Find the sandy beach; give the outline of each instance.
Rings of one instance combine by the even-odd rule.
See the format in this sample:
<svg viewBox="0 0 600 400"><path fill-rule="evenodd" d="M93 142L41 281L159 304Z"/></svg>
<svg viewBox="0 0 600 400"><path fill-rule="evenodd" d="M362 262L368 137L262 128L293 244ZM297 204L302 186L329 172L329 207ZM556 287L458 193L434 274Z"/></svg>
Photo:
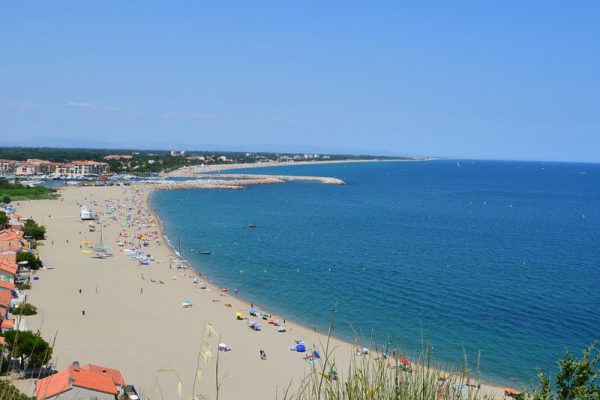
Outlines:
<svg viewBox="0 0 600 400"><path fill-rule="evenodd" d="M269 167L308 165L340 164L351 163L387 162L395 162L426 161L432 158L420 157L419 158L403 159L360 159L338 160L304 161L282 161L280 162L274 161L255 163L248 163L214 164L208 165L183 167L173 171L160 173L164 177L169 177L194 176L200 173L204 174L217 173L224 171L239 169L249 169Z"/></svg>
<svg viewBox="0 0 600 400"><path fill-rule="evenodd" d="M216 393L215 369L217 354L219 358L220 399L250 399L281 398L286 387L297 382L312 366L302 358L307 354L288 350L295 340L303 340L309 349L316 348L322 352L327 339L326 334L286 321L287 332L281 333L266 321L250 317L263 325L258 333L247 326L247 320L236 320L235 313L241 311L246 317L251 306L187 270L178 271L170 260L176 257L165 242L158 222L148 209L147 200L151 186L115 186L111 187L82 187L61 189L61 199L24 202L17 204L18 213L33 218L47 226L47 239L39 251L44 264L53 268L38 271L28 295L29 301L38 307L38 315L26 318L29 329L38 330L50 342L55 338L53 361L59 370L74 361L97 364L121 370L127 383L134 384L146 399L179 399L179 388L185 400L199 394L215 399ZM79 204L85 204L100 217L103 242L115 256L105 259L93 258L83 242L99 243L100 225L94 233L88 230L89 221L80 221ZM341 373L354 355L355 345L332 338L330 346ZM126 255L125 248L135 248L137 234L151 239L143 250L155 259L145 266ZM209 339L212 358L199 358L207 322L218 334ZM501 387L482 385L483 391L502 398ZM21 381L18 386L30 393L34 390L33 381ZM224 342L231 350L223 353L216 350L218 342ZM260 360L259 351L266 351L267 360ZM193 305L187 309L181 305L186 299ZM196 379L198 366L202 368L201 379ZM267 312L257 303L254 308ZM122 232L130 232L129 237L124 237ZM285 319L284 315L275 318Z"/></svg>

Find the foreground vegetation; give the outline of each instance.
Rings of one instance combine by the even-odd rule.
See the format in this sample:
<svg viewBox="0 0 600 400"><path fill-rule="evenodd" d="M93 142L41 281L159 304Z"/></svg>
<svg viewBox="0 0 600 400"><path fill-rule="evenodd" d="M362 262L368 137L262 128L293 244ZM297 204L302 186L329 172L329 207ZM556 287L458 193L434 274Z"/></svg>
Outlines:
<svg viewBox="0 0 600 400"><path fill-rule="evenodd" d="M390 400L491 399L489 395L481 392L478 384L479 376L471 376L466 365L462 372L442 370L438 365L433 364L425 351L417 361L418 368L409 372L395 361L383 358L363 357L353 360L348 370L338 375L335 362L327 357L318 364L305 376L299 389L293 393L287 392L283 395L285 400L307 400L311 399L332 400ZM528 387L518 388L523 390L514 396L515 400L600 400L600 353L593 343L583 351L580 359L565 349L565 356L557 362L557 371L554 376L540 369L536 380L532 380Z"/></svg>
<svg viewBox="0 0 600 400"><path fill-rule="evenodd" d="M26 187L19 183L10 183L5 179L0 179L0 200L4 203L9 203L16 200L29 200L50 199L54 199L58 197L57 191L55 189L43 187Z"/></svg>
<svg viewBox="0 0 600 400"><path fill-rule="evenodd" d="M27 396L19 391L10 381L0 380L0 400L33 400L36 398Z"/></svg>

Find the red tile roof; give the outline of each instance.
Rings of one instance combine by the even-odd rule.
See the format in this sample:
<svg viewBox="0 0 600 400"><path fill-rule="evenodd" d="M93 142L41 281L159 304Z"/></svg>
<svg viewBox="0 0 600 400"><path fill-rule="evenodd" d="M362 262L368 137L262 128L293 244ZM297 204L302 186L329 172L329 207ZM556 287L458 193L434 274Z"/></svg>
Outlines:
<svg viewBox="0 0 600 400"><path fill-rule="evenodd" d="M18 272L17 271L18 268L16 264L8 263L4 262L0 262L0 270L8 273L12 275L14 275Z"/></svg>
<svg viewBox="0 0 600 400"><path fill-rule="evenodd" d="M89 367L90 371L101 374L110 376L115 385L124 387L126 385L124 380L121 374L118 370L91 364L87 364L84 368Z"/></svg>
<svg viewBox="0 0 600 400"><path fill-rule="evenodd" d="M72 389L72 387L69 381L70 375L70 370L64 370L48 377L41 379L36 382L36 394L37 400L41 400L53 397Z"/></svg>
<svg viewBox="0 0 600 400"><path fill-rule="evenodd" d="M5 229L0 231L0 241L4 241L21 240L23 233L22 231L10 229Z"/></svg>
<svg viewBox="0 0 600 400"><path fill-rule="evenodd" d="M15 284L10 282L0 281L0 290L4 289L10 291L14 290L15 288Z"/></svg>
<svg viewBox="0 0 600 400"><path fill-rule="evenodd" d="M13 251L17 252L20 248L20 242L18 241L0 241L0 252Z"/></svg>
<svg viewBox="0 0 600 400"><path fill-rule="evenodd" d="M49 377L39 380L36 384L37 399L41 400L49 398L70 390L74 387L79 387L94 391L116 395L118 392L117 386L125 387L125 383L120 372L117 370L89 364L75 370L71 364L67 369ZM71 377L72 383L68 382Z"/></svg>
<svg viewBox="0 0 600 400"><path fill-rule="evenodd" d="M0 291L0 307L8 308L10 304L10 300L12 299L12 293L8 291Z"/></svg>
<svg viewBox="0 0 600 400"><path fill-rule="evenodd" d="M0 324L0 328L4 333L4 330L13 329L14 329L15 321L14 319L4 319Z"/></svg>
<svg viewBox="0 0 600 400"><path fill-rule="evenodd" d="M17 263L16 258L16 253L11 253L13 252L9 253L6 253L0 254L0 262L3 262L11 264L15 264Z"/></svg>

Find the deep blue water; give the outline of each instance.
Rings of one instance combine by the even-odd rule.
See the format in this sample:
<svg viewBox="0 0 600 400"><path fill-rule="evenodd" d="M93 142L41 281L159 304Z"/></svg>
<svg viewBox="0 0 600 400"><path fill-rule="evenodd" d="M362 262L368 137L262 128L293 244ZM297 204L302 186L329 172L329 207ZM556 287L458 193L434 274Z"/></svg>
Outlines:
<svg viewBox="0 0 600 400"><path fill-rule="evenodd" d="M600 335L600 164L474 161L427 161L415 162L318 165L251 169L246 172L331 176L346 180L344 187L300 182L250 187L242 191L212 190L161 191L153 195L152 203L164 221L167 234L174 242L180 237L184 256L200 267L203 274L221 285L239 289L240 296L287 318L325 330L332 318L331 310L338 300L334 334L349 339L373 334L379 342L390 338L409 353L416 351L422 338L431 342L434 356L443 361L461 361L464 347L473 365L480 350L482 376L499 383L508 383L513 375L527 382L537 367L552 368L566 346L576 353ZM198 250L212 251L210 256L197 255ZM258 224L255 229L248 229L248 223Z"/></svg>

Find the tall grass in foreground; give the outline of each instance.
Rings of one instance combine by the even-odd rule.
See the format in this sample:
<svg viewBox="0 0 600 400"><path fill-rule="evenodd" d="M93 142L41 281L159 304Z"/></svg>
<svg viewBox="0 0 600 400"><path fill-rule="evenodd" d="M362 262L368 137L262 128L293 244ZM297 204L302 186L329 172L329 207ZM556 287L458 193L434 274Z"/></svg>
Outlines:
<svg viewBox="0 0 600 400"><path fill-rule="evenodd" d="M304 376L296 390L292 390L290 386L283 394L283 400L425 400L480 399L484 400L493 398L480 391L479 376L471 376L471 370L468 366L468 359L465 352L463 368L461 372L454 370L450 367L444 367L434 361L431 354L431 347L422 340L419 354L410 363L395 350L390 351L389 345L379 351L372 338L361 342L371 344L370 348L375 350L364 354L358 348L356 354L352 356L349 364L344 371L338 370L331 346L331 340L337 308L337 302L332 311L332 320L329 326L326 342L321 344L320 348L324 349L324 355L317 359L317 363L312 364L310 371ZM475 371L479 372L479 359Z"/></svg>
<svg viewBox="0 0 600 400"><path fill-rule="evenodd" d="M369 400L384 400L401 399L405 400L476 399L486 399L491 398L480 392L479 387L467 371L462 373L450 371L432 362L429 352L425 350L409 368L400 363L397 358L385 357L381 354L372 353L354 357L344 371L338 370L334 359L328 353L315 364L303 379L296 390L287 389L283 395L283 400L348 400L352 399Z"/></svg>

